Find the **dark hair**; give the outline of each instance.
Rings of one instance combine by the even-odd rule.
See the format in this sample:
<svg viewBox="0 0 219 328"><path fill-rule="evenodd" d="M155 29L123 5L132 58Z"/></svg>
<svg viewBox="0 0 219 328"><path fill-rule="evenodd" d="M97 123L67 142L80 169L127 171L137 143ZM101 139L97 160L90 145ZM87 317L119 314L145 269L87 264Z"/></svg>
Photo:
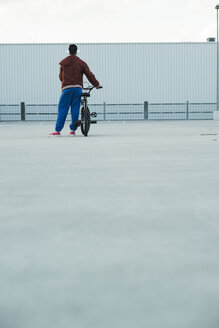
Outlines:
<svg viewBox="0 0 219 328"><path fill-rule="evenodd" d="M77 46L74 44L70 44L69 46L69 50L70 54L74 55L75 54L77 53Z"/></svg>

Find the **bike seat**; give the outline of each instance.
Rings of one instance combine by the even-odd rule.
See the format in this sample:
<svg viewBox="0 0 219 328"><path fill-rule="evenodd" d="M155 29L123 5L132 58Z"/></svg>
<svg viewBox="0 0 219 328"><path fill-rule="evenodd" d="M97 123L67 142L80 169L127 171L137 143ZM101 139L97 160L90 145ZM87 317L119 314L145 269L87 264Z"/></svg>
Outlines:
<svg viewBox="0 0 219 328"><path fill-rule="evenodd" d="M86 92L82 92L81 96L90 97L90 93Z"/></svg>

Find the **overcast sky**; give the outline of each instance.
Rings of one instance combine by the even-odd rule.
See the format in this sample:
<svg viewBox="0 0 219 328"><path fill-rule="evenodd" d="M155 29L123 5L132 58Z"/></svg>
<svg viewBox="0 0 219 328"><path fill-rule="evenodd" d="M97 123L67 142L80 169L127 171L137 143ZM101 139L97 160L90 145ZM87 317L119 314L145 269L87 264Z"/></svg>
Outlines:
<svg viewBox="0 0 219 328"><path fill-rule="evenodd" d="M215 6L218 2L214 0L76 0L0 0L0 43L68 43L99 42L181 42L186 41L201 42L205 42L207 37L216 36L216 13Z"/></svg>

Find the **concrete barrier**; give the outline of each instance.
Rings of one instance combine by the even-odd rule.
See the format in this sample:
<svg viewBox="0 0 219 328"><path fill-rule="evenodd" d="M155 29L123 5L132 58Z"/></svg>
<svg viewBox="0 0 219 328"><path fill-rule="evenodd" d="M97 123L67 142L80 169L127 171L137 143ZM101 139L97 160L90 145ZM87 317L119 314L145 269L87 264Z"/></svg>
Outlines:
<svg viewBox="0 0 219 328"><path fill-rule="evenodd" d="M215 120L219 120L219 111L214 111L213 114L213 119Z"/></svg>

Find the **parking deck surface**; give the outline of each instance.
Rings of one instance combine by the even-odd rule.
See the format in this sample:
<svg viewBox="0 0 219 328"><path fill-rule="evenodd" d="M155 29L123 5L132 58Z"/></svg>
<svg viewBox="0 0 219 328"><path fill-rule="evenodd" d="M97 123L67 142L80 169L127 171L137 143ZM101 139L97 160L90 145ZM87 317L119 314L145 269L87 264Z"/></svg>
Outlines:
<svg viewBox="0 0 219 328"><path fill-rule="evenodd" d="M0 327L5 328L146 328L219 328L219 255L219 121L151 121L146 122L117 122L99 123L91 128L90 134L86 139L79 131L75 137L69 137L67 124L61 137L48 137L54 126L54 122L0 122L0 217L0 266L1 270L0 289Z"/></svg>

